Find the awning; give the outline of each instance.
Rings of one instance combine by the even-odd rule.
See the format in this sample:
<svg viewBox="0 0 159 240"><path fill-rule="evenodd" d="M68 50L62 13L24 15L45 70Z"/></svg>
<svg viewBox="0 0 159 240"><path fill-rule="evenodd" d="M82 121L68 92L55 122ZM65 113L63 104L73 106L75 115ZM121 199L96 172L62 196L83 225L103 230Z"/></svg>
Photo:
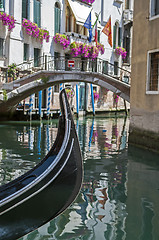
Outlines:
<svg viewBox="0 0 159 240"><path fill-rule="evenodd" d="M80 2L75 1L71 0L68 0L68 2L76 19L76 23L83 26L83 25L85 22L90 12L91 11L91 18L92 26L93 26L96 20L96 16L94 10L93 11L92 6L88 6ZM97 25L100 30L101 26L98 21L98 23ZM92 9L92 12L91 10Z"/></svg>

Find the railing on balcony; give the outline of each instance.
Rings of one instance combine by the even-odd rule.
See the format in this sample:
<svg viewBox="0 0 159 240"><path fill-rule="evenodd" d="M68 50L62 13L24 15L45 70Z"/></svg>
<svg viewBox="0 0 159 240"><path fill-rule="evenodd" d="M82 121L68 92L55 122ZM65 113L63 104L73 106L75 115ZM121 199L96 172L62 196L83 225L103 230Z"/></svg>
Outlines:
<svg viewBox="0 0 159 240"><path fill-rule="evenodd" d="M62 57L55 58L50 56L42 56L44 57L39 57L38 61L38 65L36 68L34 65L34 59L31 60L27 62L17 65L17 70L16 79L20 78L40 70L57 71L77 71L82 72L80 71L89 72L97 72L106 75L111 76L119 80L127 83L130 84L130 72L104 60L98 58L94 60L90 59L73 58L69 59ZM73 60L74 62L73 66L69 66L69 60ZM10 82L7 79L6 77L6 82Z"/></svg>

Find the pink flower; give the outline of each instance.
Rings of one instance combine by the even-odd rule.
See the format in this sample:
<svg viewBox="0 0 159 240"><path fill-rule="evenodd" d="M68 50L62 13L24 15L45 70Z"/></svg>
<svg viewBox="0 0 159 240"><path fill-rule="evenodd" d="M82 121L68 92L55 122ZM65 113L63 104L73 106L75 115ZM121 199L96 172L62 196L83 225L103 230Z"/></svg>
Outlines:
<svg viewBox="0 0 159 240"><path fill-rule="evenodd" d="M57 33L56 34L53 38L56 44L57 43L58 43L63 46L63 49L65 49L69 46L70 42L67 36L63 34Z"/></svg>
<svg viewBox="0 0 159 240"><path fill-rule="evenodd" d="M27 19L23 19L22 25L28 35L32 36L40 40L41 45L42 44L44 39L47 41L45 42L49 42L50 34L49 36L49 31L46 30L38 27L36 23L32 23L31 21Z"/></svg>
<svg viewBox="0 0 159 240"><path fill-rule="evenodd" d="M127 52L126 52L125 48L120 47L116 47L115 52L117 55L121 55L123 59L127 57L126 56Z"/></svg>
<svg viewBox="0 0 159 240"><path fill-rule="evenodd" d="M8 26L8 30L10 31L15 27L15 23L16 21L13 16L10 15L5 13L6 12L0 12L0 20L2 21L3 25Z"/></svg>

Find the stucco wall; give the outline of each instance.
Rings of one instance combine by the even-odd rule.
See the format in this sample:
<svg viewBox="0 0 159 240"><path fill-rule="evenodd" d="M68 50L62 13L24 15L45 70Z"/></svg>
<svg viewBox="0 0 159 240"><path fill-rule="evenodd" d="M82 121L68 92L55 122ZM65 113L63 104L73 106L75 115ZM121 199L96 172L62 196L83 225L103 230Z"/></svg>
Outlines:
<svg viewBox="0 0 159 240"><path fill-rule="evenodd" d="M150 0L142 0L140 1L135 1L134 12L133 38L132 63L132 73L131 92L130 96L131 108L131 125L147 130L159 132L159 126L157 123L159 111L159 95L157 94L154 95L146 94L147 69L147 54L149 50L159 49L159 33L158 29L159 23L159 18L153 20L149 20L149 6Z"/></svg>

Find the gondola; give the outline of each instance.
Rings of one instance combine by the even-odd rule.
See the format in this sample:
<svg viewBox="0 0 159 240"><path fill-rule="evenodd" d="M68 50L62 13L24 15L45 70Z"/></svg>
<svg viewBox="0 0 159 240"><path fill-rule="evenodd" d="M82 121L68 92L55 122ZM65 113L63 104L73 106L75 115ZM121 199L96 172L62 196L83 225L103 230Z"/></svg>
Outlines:
<svg viewBox="0 0 159 240"><path fill-rule="evenodd" d="M60 94L61 115L59 119L59 125L56 139L51 149L43 160L31 170L14 180L0 187L0 240L12 240L17 239L36 229L62 213L74 200L78 194L80 190L83 175L82 158L79 143L72 116L65 90L63 89Z"/></svg>

